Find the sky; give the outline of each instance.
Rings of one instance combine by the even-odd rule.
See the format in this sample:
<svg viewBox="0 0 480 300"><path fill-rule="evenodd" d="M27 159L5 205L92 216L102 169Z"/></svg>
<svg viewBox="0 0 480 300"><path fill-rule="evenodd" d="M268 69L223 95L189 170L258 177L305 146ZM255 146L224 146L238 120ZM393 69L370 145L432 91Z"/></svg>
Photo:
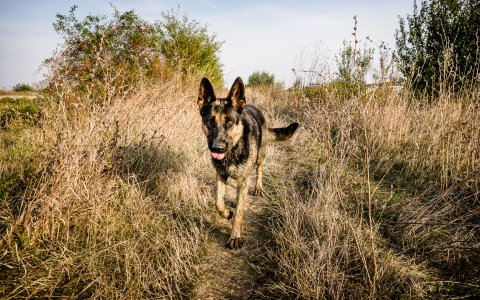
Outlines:
<svg viewBox="0 0 480 300"><path fill-rule="evenodd" d="M87 14L100 15L111 15L113 11L110 2L120 11L132 10L143 19L152 22L161 19L161 13L168 10L178 10L207 27L210 33L216 34L218 40L224 42L219 54L223 67L225 83L228 87L236 77L241 76L246 81L254 71L266 71L275 75L276 81L284 82L287 86L293 82L292 68L301 68L311 64L313 56L321 58L321 62L331 67L335 62L335 55L340 51L344 40L351 41L354 22L352 16L357 15L357 33L362 45L366 41L364 37L368 36L376 43L384 42L391 47L395 46L394 32L398 27L398 16L404 17L412 12L414 0L341 0L335 1L315 0L281 0L255 1L251 0L233 1L211 0L206 1L142 0L138 1L114 0L74 0L0 0L0 88L9 89L19 83L34 84L44 78L43 71L39 69L43 60L51 56L56 48L60 46L62 41L52 27L57 13L66 14L73 5L78 5L77 17L82 20Z"/></svg>

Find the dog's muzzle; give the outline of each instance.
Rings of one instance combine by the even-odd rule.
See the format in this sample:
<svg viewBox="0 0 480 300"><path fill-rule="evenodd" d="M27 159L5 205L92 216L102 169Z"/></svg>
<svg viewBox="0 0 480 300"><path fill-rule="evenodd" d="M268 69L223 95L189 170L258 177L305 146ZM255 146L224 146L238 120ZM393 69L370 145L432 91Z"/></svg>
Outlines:
<svg viewBox="0 0 480 300"><path fill-rule="evenodd" d="M227 147L226 143L221 142L217 142L212 145L211 154L212 158L218 160L223 160L225 156L225 153L227 149Z"/></svg>

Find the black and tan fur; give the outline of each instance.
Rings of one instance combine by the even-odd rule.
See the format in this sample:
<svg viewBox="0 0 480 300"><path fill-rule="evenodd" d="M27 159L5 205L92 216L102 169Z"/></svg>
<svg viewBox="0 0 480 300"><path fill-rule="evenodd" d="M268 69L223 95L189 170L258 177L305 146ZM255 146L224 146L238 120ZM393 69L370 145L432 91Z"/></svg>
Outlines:
<svg viewBox="0 0 480 300"><path fill-rule="evenodd" d="M245 89L242 79L237 77L226 98L217 98L209 79L203 78L201 82L197 101L202 119L202 128L207 138L207 142L213 164L217 173L217 187L216 208L220 215L227 219L233 218L232 231L226 246L230 248L238 248L242 245L241 230L245 201L247 196L249 172L256 166L256 175L255 195L259 195L262 191L262 166L265 155L265 149L269 140L287 140L292 136L298 127L298 123L293 123L284 128L267 128L264 117L259 109L252 105L246 104ZM226 182L229 177L237 181L237 192L235 213L225 207L224 201Z"/></svg>

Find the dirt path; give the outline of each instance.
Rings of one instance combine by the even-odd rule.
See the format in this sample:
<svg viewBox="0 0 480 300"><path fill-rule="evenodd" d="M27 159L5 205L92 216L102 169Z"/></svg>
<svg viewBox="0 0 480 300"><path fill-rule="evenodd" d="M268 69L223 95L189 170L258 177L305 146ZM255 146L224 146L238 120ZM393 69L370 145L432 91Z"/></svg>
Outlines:
<svg viewBox="0 0 480 300"><path fill-rule="evenodd" d="M264 283L265 277L257 266L263 263L262 255L265 253L265 245L267 237L263 229L265 224L264 201L263 197L254 197L250 191L245 208L244 222L242 234L244 239L244 243L243 247L237 250L230 250L225 248L226 242L230 234L230 222L218 216L212 217L211 232L212 239L209 244L206 262L206 271L200 283L195 289L193 295L193 299L258 299L265 289ZM226 204L232 207L235 197L235 189L234 184L230 183L227 187L226 198Z"/></svg>

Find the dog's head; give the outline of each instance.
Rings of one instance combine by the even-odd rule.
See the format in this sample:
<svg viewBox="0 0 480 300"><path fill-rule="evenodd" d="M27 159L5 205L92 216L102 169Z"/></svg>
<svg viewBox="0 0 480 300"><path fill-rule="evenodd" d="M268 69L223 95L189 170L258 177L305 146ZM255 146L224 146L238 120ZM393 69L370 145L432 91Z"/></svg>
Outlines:
<svg viewBox="0 0 480 300"><path fill-rule="evenodd" d="M211 157L215 160L223 160L228 152L236 145L243 133L243 125L241 121L241 115L246 102L245 99L245 88L242 80L239 76L233 84L226 98L217 98L213 88L208 79L204 78L201 80L198 98L197 102L202 120L202 128L207 138L208 147L211 153Z"/></svg>

